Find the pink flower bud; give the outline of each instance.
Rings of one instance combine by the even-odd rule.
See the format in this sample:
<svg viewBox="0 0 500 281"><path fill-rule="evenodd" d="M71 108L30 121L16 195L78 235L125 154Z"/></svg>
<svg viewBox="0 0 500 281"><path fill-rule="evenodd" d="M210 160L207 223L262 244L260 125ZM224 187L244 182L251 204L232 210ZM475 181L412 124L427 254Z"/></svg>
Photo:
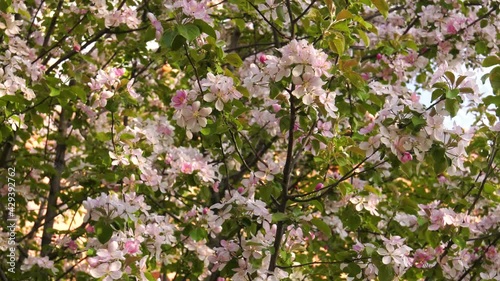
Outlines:
<svg viewBox="0 0 500 281"><path fill-rule="evenodd" d="M315 190L317 191L323 189L324 185L323 183L319 183L315 186Z"/></svg>
<svg viewBox="0 0 500 281"><path fill-rule="evenodd" d="M272 107L275 113L276 111L276 113L279 112L281 109L281 105L277 104L273 104Z"/></svg>
<svg viewBox="0 0 500 281"><path fill-rule="evenodd" d="M353 245L353 250L359 253L360 252L364 250L365 246L362 244L358 242L357 244Z"/></svg>
<svg viewBox="0 0 500 281"><path fill-rule="evenodd" d="M114 72L116 76L120 77L125 74L125 69L123 68L114 68Z"/></svg>
<svg viewBox="0 0 500 281"><path fill-rule="evenodd" d="M383 55L379 53L376 55L376 59L379 60L381 60L383 57Z"/></svg>
<svg viewBox="0 0 500 281"><path fill-rule="evenodd" d="M400 156L400 160L403 164L404 163L408 162L412 160L412 156L409 152L405 152Z"/></svg>
<svg viewBox="0 0 500 281"><path fill-rule="evenodd" d="M196 210L194 209L191 210L186 213L186 220L189 218L196 216Z"/></svg>
<svg viewBox="0 0 500 281"><path fill-rule="evenodd" d="M242 187L240 187L236 190L241 194L244 192L244 188Z"/></svg>
<svg viewBox="0 0 500 281"><path fill-rule="evenodd" d="M444 252L444 248L441 246L437 246L435 249L435 256L439 256L440 255Z"/></svg>
<svg viewBox="0 0 500 281"><path fill-rule="evenodd" d="M219 187L220 183L219 181L215 181L212 187L214 188L212 189L216 192L219 192Z"/></svg>
<svg viewBox="0 0 500 281"><path fill-rule="evenodd" d="M75 241L74 240L70 240L66 245L68 248L70 250L74 252L75 251L79 248L78 247Z"/></svg>
<svg viewBox="0 0 500 281"><path fill-rule="evenodd" d="M414 92L413 94L412 92L411 99L413 103L415 103L419 102L420 98L420 96L416 95L418 94Z"/></svg>
<svg viewBox="0 0 500 281"><path fill-rule="evenodd" d="M124 251L130 254L134 254L138 252L139 250L139 242L135 240L130 240L126 242L125 241Z"/></svg>
<svg viewBox="0 0 500 281"><path fill-rule="evenodd" d="M441 174L438 176L438 182L442 184L446 182L447 180L445 176Z"/></svg>
<svg viewBox="0 0 500 281"><path fill-rule="evenodd" d="M203 210L203 214L205 215L208 214L209 210L206 206Z"/></svg>
<svg viewBox="0 0 500 281"><path fill-rule="evenodd" d="M88 233L94 233L95 230L93 226L89 224L89 225L86 226L85 229Z"/></svg>
<svg viewBox="0 0 500 281"><path fill-rule="evenodd" d="M488 259L492 261L496 258L497 254L496 248L492 247L489 247L485 254L485 255Z"/></svg>
<svg viewBox="0 0 500 281"><path fill-rule="evenodd" d="M81 46L77 43L76 42L73 46L73 50L76 52L80 52L81 48Z"/></svg>
<svg viewBox="0 0 500 281"><path fill-rule="evenodd" d="M172 106L177 109L179 109L183 107L186 104L187 100L187 95L186 91L182 90L178 90L176 93L176 95L172 98L171 105Z"/></svg>
<svg viewBox="0 0 500 281"><path fill-rule="evenodd" d="M260 54L259 56L259 60L261 63L265 63L265 62L267 59L265 54Z"/></svg>

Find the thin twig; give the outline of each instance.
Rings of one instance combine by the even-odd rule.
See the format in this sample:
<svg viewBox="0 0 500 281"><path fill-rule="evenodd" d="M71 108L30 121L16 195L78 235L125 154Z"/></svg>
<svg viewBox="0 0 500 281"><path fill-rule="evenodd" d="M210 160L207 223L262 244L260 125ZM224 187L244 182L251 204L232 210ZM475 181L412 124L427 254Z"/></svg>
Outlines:
<svg viewBox="0 0 500 281"><path fill-rule="evenodd" d="M259 10L257 6L256 6L252 3L249 1L246 2L253 7L259 14L270 27L278 33L281 37L289 39L288 38L285 34L284 34L271 22L267 19L263 13Z"/></svg>
<svg viewBox="0 0 500 281"><path fill-rule="evenodd" d="M190 64L193 68L196 78L200 93L201 91L202 93L202 88L200 80L200 77L198 73L197 69L194 64L194 63L191 58L189 54L188 49L186 44L184 44L184 48L186 53L186 55Z"/></svg>
<svg viewBox="0 0 500 281"><path fill-rule="evenodd" d="M310 4L305 8L307 9L304 9L302 13L293 20L293 24L297 23L302 17L306 15L310 8L314 5L317 0L312 0Z"/></svg>
<svg viewBox="0 0 500 281"><path fill-rule="evenodd" d="M278 265L277 267L282 269L293 268L308 266L313 266L319 264L333 264L346 263L350 263L358 261L367 260L370 258L366 257L364 258L360 258L350 259L342 261L323 261L311 262L300 264L285 266L280 266Z"/></svg>
<svg viewBox="0 0 500 281"><path fill-rule="evenodd" d="M363 160L355 166L336 182L330 185L325 187L322 189L312 191L307 193L296 195L291 198L292 201L297 202L306 202L319 199L320 198L326 194L333 188L337 186L342 182L356 175L355 170L357 169L376 153L381 148L379 147L369 156L368 156ZM322 193L318 195L310 198L304 199L298 199L296 198L300 198L315 194L317 194L318 193Z"/></svg>

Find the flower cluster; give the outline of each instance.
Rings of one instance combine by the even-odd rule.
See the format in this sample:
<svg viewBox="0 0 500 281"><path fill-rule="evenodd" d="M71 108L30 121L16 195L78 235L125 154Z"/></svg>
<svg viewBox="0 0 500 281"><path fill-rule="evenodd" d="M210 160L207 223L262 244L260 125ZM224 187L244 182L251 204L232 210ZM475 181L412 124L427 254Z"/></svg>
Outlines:
<svg viewBox="0 0 500 281"><path fill-rule="evenodd" d="M30 256L25 259L23 264L21 266L21 270L25 271L30 269L34 266L37 266L42 269L47 269L51 270L54 274L58 272L59 270L55 267L54 262L55 261L49 260L49 257L40 257Z"/></svg>
<svg viewBox="0 0 500 281"><path fill-rule="evenodd" d="M321 88L326 83L321 77L330 77L329 71L331 67L331 63L327 59L327 55L323 52L317 50L305 40L293 40L288 44L278 50L281 54L281 58L273 56L266 56L265 62L266 66L265 71L273 81L278 82L285 78L291 77L291 79L294 84L294 89L290 92L296 97L302 99L303 103L307 105L313 104L318 97L325 106L333 102L328 102L328 96L332 95ZM335 108L334 103L330 106Z"/></svg>
<svg viewBox="0 0 500 281"><path fill-rule="evenodd" d="M84 201L84 207L88 211L84 220L94 225L87 228L88 237L87 248L97 249L94 255L88 258L88 263L91 267L89 273L96 278L105 278L105 280L115 280L121 278L123 272L144 274L132 269L143 267L143 263L147 261L149 256L155 257L158 262L162 253L162 245L172 245L177 240L174 235L175 227L170 224L167 217L150 213L151 207L144 203L144 196L138 196L132 192L119 196L113 193L109 195L103 194L94 199L90 198ZM99 221L117 217L124 219L128 227L122 230L115 231L108 242L101 244L99 239L93 237L98 234L96 228L100 228ZM140 261L129 263L131 257L144 257ZM146 253L150 255L142 255Z"/></svg>
<svg viewBox="0 0 500 281"><path fill-rule="evenodd" d="M122 24L128 25L127 26L132 29L137 28L141 22L140 18L138 16L138 12L130 7L124 4L119 10L115 10L109 11L106 1L98 0L92 0L93 4L89 7L90 9L96 17L104 19L104 23L106 27L116 27Z"/></svg>
<svg viewBox="0 0 500 281"><path fill-rule="evenodd" d="M206 78L200 81L203 91L209 89L209 92L204 95L203 99L208 102L212 102L215 101L215 107L218 111L222 111L224 108L224 104L231 100L236 99L240 99L243 95L234 87L233 78L222 75L213 75L212 73L208 73Z"/></svg>
<svg viewBox="0 0 500 281"><path fill-rule="evenodd" d="M170 166L166 171L169 179L173 182L181 174L191 174L195 173L201 180L207 183L213 183L217 180L219 180L218 169L218 165L210 164L213 160L208 156L204 156L198 149L183 147L176 147L168 151L165 157L165 163Z"/></svg>
<svg viewBox="0 0 500 281"><path fill-rule="evenodd" d="M186 128L186 133L189 138L193 137L193 133L198 132L207 125L207 118L210 114L212 112L212 108L208 107L201 107L201 102L196 100L197 93L194 91L187 92L183 90L179 90L176 94L172 99L171 105L175 108L173 119L177 121L177 125Z"/></svg>

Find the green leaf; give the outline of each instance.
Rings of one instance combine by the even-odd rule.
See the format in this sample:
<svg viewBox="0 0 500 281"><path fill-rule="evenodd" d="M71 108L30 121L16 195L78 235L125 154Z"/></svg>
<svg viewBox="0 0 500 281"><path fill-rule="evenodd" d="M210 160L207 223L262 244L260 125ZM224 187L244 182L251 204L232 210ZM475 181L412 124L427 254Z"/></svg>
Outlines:
<svg viewBox="0 0 500 281"><path fill-rule="evenodd" d="M359 74L353 71L346 71L344 74L345 77L349 79L349 80L355 87L359 89L363 89L365 85L366 82L365 81ZM357 96L363 100L366 100L366 97L368 96L362 95L361 91L357 91L356 94Z"/></svg>
<svg viewBox="0 0 500 281"><path fill-rule="evenodd" d="M280 119L280 130L283 132L289 131L288 130L290 126L290 120L289 116L285 116Z"/></svg>
<svg viewBox="0 0 500 281"><path fill-rule="evenodd" d="M411 119L413 125L416 126L423 124L426 124L426 120L421 116L414 115Z"/></svg>
<svg viewBox="0 0 500 281"><path fill-rule="evenodd" d="M97 132L95 136L97 140L104 142L107 141L111 140L110 134L109 134L105 132Z"/></svg>
<svg viewBox="0 0 500 281"><path fill-rule="evenodd" d="M351 230L354 231L360 226L362 222L360 216L354 210L350 211L348 210L346 213L345 221L345 225Z"/></svg>
<svg viewBox="0 0 500 281"><path fill-rule="evenodd" d="M144 272L144 276L148 279L146 280L152 281L156 281L157 279L149 272Z"/></svg>
<svg viewBox="0 0 500 281"><path fill-rule="evenodd" d="M232 66L236 67L240 67L243 63L242 59L240 58L238 54L234 53L230 53L225 56L225 61L232 65Z"/></svg>
<svg viewBox="0 0 500 281"><path fill-rule="evenodd" d="M94 248L89 248L87 251L87 256L92 257L96 255L97 250Z"/></svg>
<svg viewBox="0 0 500 281"><path fill-rule="evenodd" d="M82 87L76 86L71 86L70 89L84 104L87 100L87 95L86 91L81 88Z"/></svg>
<svg viewBox="0 0 500 281"><path fill-rule="evenodd" d="M213 28L212 26L201 20L195 18L194 23L201 31L202 32L216 39L217 38L216 33Z"/></svg>
<svg viewBox="0 0 500 281"><path fill-rule="evenodd" d="M443 172L447 168L448 164L448 162L445 155L446 150L442 147L434 146L431 150L431 154L433 158L434 164L434 169L436 174L439 174Z"/></svg>
<svg viewBox="0 0 500 281"><path fill-rule="evenodd" d="M488 105L493 104L497 106L500 106L500 96L488 96L483 99L484 104Z"/></svg>
<svg viewBox="0 0 500 281"><path fill-rule="evenodd" d="M111 225L112 224L107 223L102 220L101 220L96 224L95 228L95 232L98 239L101 244L104 244L108 242L111 238L113 234L113 229Z"/></svg>
<svg viewBox="0 0 500 281"><path fill-rule="evenodd" d="M285 16L285 9L284 5L280 5L278 6L277 6L275 10L276 10L276 14L278 17L278 18L281 22L285 22L286 21Z"/></svg>
<svg viewBox="0 0 500 281"><path fill-rule="evenodd" d="M360 266L355 263L348 263L348 266L344 269L349 275L350 276L354 276L358 275L361 271L361 270Z"/></svg>
<svg viewBox="0 0 500 281"><path fill-rule="evenodd" d="M171 49L175 51L183 47L186 41L186 39L182 36L176 36L173 41L172 44Z"/></svg>
<svg viewBox="0 0 500 281"><path fill-rule="evenodd" d="M128 140L133 139L136 137L134 134L128 133L124 133L120 135L120 140L124 141Z"/></svg>
<svg viewBox="0 0 500 281"><path fill-rule="evenodd" d="M497 66L490 72L489 79L494 92L495 93L500 90L500 66Z"/></svg>
<svg viewBox="0 0 500 281"><path fill-rule="evenodd" d="M489 56L484 59L482 65L484 67L488 67L493 66L499 64L500 64L500 58L498 56L492 55L493 56Z"/></svg>
<svg viewBox="0 0 500 281"><path fill-rule="evenodd" d="M366 33L362 30L361 29L357 29L356 31L360 37L363 41L365 45L366 46L370 46L370 40Z"/></svg>
<svg viewBox="0 0 500 281"><path fill-rule="evenodd" d="M446 99L445 102L445 109L450 113L451 117L457 116L456 115L457 113L460 108L460 104L458 100L454 99Z"/></svg>
<svg viewBox="0 0 500 281"><path fill-rule="evenodd" d="M444 90L448 89L448 86L446 82L438 82L434 84L431 86L434 88L446 89Z"/></svg>
<svg viewBox="0 0 500 281"><path fill-rule="evenodd" d="M378 266L379 276L378 274L379 280L380 281L393 281L394 279L394 271L392 267L393 266L385 265L380 265L382 266Z"/></svg>
<svg viewBox="0 0 500 281"><path fill-rule="evenodd" d="M17 94L13 95L5 95L0 98L0 100L4 101L8 101L14 103L21 103L19 104L25 103L25 99L20 95Z"/></svg>
<svg viewBox="0 0 500 281"><path fill-rule="evenodd" d="M459 235L453 235L452 240L454 243L460 247L460 249L464 249L466 245L466 240L465 242L464 238Z"/></svg>
<svg viewBox="0 0 500 281"><path fill-rule="evenodd" d="M314 200L309 203L322 213L324 212L324 207L322 202L317 200Z"/></svg>
<svg viewBox="0 0 500 281"><path fill-rule="evenodd" d="M464 88L460 88L459 91L461 93L468 93L473 94L474 92L474 90L472 88L468 87L462 87Z"/></svg>
<svg viewBox="0 0 500 281"><path fill-rule="evenodd" d="M372 0L372 2L382 15L386 18L387 18L388 14L389 7L386 1L384 0Z"/></svg>
<svg viewBox="0 0 500 281"><path fill-rule="evenodd" d="M329 238L333 235L332 234L330 227L322 220L318 218L313 218L311 221L311 223L319 229L323 234Z"/></svg>
<svg viewBox="0 0 500 281"><path fill-rule="evenodd" d="M488 53L488 47L486 42L482 40L476 42L475 46L475 50L478 54L485 55Z"/></svg>
<svg viewBox="0 0 500 281"><path fill-rule="evenodd" d="M426 81L427 77L425 74L426 73L422 73L418 75L416 79L417 83L424 83Z"/></svg>
<svg viewBox="0 0 500 281"><path fill-rule="evenodd" d="M344 9L338 13L336 18L338 22L339 21L344 19L348 19L353 18L353 14L349 11L346 9Z"/></svg>
<svg viewBox="0 0 500 281"><path fill-rule="evenodd" d="M345 181L343 182L341 182L338 186L339 191L345 196L346 195L351 194L354 189L354 187L349 183Z"/></svg>
<svg viewBox="0 0 500 281"><path fill-rule="evenodd" d="M464 80L468 77L466 76L460 75L455 84L456 87L458 87L463 81Z"/></svg>
<svg viewBox="0 0 500 281"><path fill-rule="evenodd" d="M484 192L487 194L492 194L498 189L492 184L487 182L487 183L484 184Z"/></svg>
<svg viewBox="0 0 500 281"><path fill-rule="evenodd" d="M50 93L49 95L53 97L55 96L59 96L60 94L60 90L53 87L48 84L47 85L50 89Z"/></svg>
<svg viewBox="0 0 500 281"><path fill-rule="evenodd" d="M340 55L344 54L345 48L345 43L343 38L337 38L333 40L333 43L339 55Z"/></svg>
<svg viewBox="0 0 500 281"><path fill-rule="evenodd" d="M0 0L0 11L5 12L7 12L9 9L12 3L12 0Z"/></svg>
<svg viewBox="0 0 500 281"><path fill-rule="evenodd" d="M442 89L437 89L433 91L431 97L431 101L434 101L441 97L446 92Z"/></svg>
<svg viewBox="0 0 500 281"><path fill-rule="evenodd" d="M198 62L204 59L205 57L205 52L203 50L199 50L191 49L189 51L189 55L192 57L195 62Z"/></svg>
<svg viewBox="0 0 500 281"><path fill-rule="evenodd" d="M272 214L272 222L274 223L285 220L289 217L286 214L279 212Z"/></svg>
<svg viewBox="0 0 500 281"><path fill-rule="evenodd" d="M203 135L208 136L211 134L212 130L211 131L210 127L204 127L206 128L202 128L200 131Z"/></svg>
<svg viewBox="0 0 500 281"><path fill-rule="evenodd" d="M332 26L332 29L345 32L348 33L351 31L348 24L348 21L340 21L342 22L338 22Z"/></svg>
<svg viewBox="0 0 500 281"><path fill-rule="evenodd" d="M204 228L198 227L196 228L194 228L191 232L190 230L189 236L195 241L199 241L207 237L207 232Z"/></svg>
<svg viewBox="0 0 500 281"><path fill-rule="evenodd" d="M197 25L191 24L188 24L184 25L180 25L176 26L178 33L183 37L189 42L193 41L195 39L201 34L200 30Z"/></svg>
<svg viewBox="0 0 500 281"><path fill-rule="evenodd" d="M446 98L449 99L455 99L458 95L460 91L458 89L454 89L452 90L448 90L446 93Z"/></svg>
<svg viewBox="0 0 500 281"><path fill-rule="evenodd" d="M328 10L330 13L330 14L334 12L335 7L333 1L331 0L325 0L325 2L327 6Z"/></svg>
<svg viewBox="0 0 500 281"><path fill-rule="evenodd" d="M166 32L165 32L162 36L160 40L160 45L166 48L171 48L174 41L178 34L177 30L172 31Z"/></svg>
<svg viewBox="0 0 500 281"><path fill-rule="evenodd" d="M444 74L448 79L449 80L451 85L453 85L455 81L455 76L452 72L448 71L447 70Z"/></svg>

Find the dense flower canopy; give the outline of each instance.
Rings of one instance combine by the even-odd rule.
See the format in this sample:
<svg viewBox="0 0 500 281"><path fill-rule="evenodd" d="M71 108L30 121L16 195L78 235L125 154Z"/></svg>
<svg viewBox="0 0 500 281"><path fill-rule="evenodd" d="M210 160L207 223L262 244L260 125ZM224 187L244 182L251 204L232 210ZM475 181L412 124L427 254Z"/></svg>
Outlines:
<svg viewBox="0 0 500 281"><path fill-rule="evenodd" d="M76 1L0 0L0 148L2 221L0 239L0 280L383 280L500 280L500 153L500 97L499 2L495 0L181 0L82 0ZM455 117L460 110L467 110L471 127Z"/></svg>

